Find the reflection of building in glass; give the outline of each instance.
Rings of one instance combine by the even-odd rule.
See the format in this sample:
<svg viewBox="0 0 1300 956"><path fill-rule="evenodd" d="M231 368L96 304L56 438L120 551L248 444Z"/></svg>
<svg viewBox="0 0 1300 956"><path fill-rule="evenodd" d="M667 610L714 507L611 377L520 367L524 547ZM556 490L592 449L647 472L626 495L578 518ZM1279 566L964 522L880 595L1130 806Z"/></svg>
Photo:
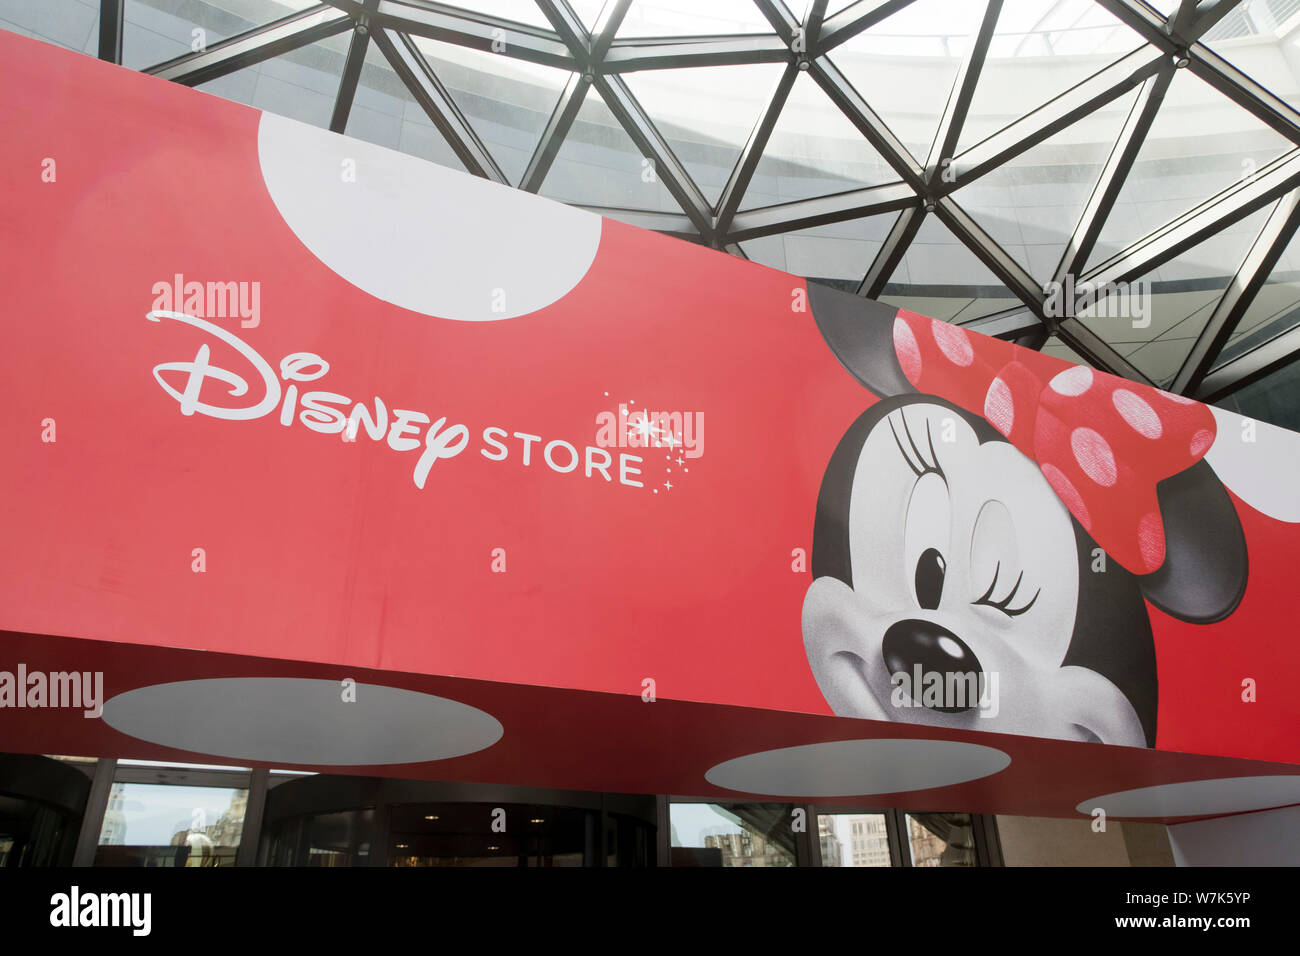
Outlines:
<svg viewBox="0 0 1300 956"><path fill-rule="evenodd" d="M849 821L850 827L850 843L851 865L857 867L891 866L887 828L884 815L874 814L872 815L851 817Z"/></svg>
<svg viewBox="0 0 1300 956"><path fill-rule="evenodd" d="M908 827L913 867L937 867L942 865L942 858L946 845L945 841L920 824L914 817L908 816Z"/></svg>
<svg viewBox="0 0 1300 956"><path fill-rule="evenodd" d="M111 788L109 801L105 814L99 842L100 845L121 845L125 844L126 824L124 809L124 785L116 782Z"/></svg>
<svg viewBox="0 0 1300 956"><path fill-rule="evenodd" d="M704 846L711 849L721 849L723 867L751 867L792 866L793 862L788 853L758 834L745 829L740 832L705 835Z"/></svg>
<svg viewBox="0 0 1300 956"><path fill-rule="evenodd" d="M834 817L824 816L818 816L818 823L822 865L829 867L840 867L844 865L842 859L843 847L835 832Z"/></svg>

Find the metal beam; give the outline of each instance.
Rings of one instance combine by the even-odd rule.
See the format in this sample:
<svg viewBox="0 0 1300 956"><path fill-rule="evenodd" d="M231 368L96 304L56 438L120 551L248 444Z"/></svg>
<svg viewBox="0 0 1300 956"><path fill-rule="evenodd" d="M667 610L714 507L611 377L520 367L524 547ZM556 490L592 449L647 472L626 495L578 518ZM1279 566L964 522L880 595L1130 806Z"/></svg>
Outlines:
<svg viewBox="0 0 1300 956"><path fill-rule="evenodd" d="M1300 144L1300 112L1206 46L1198 43L1190 48L1190 71L1289 140Z"/></svg>
<svg viewBox="0 0 1300 956"><path fill-rule="evenodd" d="M957 324L964 328L992 337L1018 341L1028 336L1042 334L1043 341L1047 338L1048 330L1039 318L1026 308L1019 307Z"/></svg>
<svg viewBox="0 0 1300 956"><path fill-rule="evenodd" d="M539 191L579 112L591 83L581 73L571 73L519 183L519 188L525 191L535 193Z"/></svg>
<svg viewBox="0 0 1300 956"><path fill-rule="evenodd" d="M801 25L781 0L752 0L768 21L779 38L788 46L793 40Z"/></svg>
<svg viewBox="0 0 1300 956"><path fill-rule="evenodd" d="M601 72L618 73L643 70L674 69L709 66L788 62L793 58L787 46L774 36L735 35L667 39L630 39L614 41L600 64Z"/></svg>
<svg viewBox="0 0 1300 956"><path fill-rule="evenodd" d="M101 0L98 42L98 59L121 65L122 59L125 0Z"/></svg>
<svg viewBox="0 0 1300 956"><path fill-rule="evenodd" d="M900 182L880 186L868 187L837 194L741 211L735 214L725 235L726 241L744 240L897 211L917 205L917 198L910 188Z"/></svg>
<svg viewBox="0 0 1300 956"><path fill-rule="evenodd" d="M799 73L796 67L792 64L785 69L775 85L762 114L755 123L719 199L716 224L716 229L719 235L727 236L732 228L733 219L747 190L790 92Z"/></svg>
<svg viewBox="0 0 1300 956"><path fill-rule="evenodd" d="M591 59L593 63L599 64L604 60L630 5L631 0L606 0L594 24L591 35Z"/></svg>
<svg viewBox="0 0 1300 956"><path fill-rule="evenodd" d="M702 238L689 217L680 213L630 209L582 204L573 204L577 207L603 216L632 224L642 228L699 242Z"/></svg>
<svg viewBox="0 0 1300 956"><path fill-rule="evenodd" d="M1200 387L1212 365L1248 310L1256 295L1266 282L1300 224L1300 189L1284 196L1273 210L1210 318L1175 377L1169 390L1182 394L1193 394Z"/></svg>
<svg viewBox="0 0 1300 956"><path fill-rule="evenodd" d="M824 21L820 35L813 46L816 54L821 55L875 25L890 15L911 4L915 0L859 0Z"/></svg>
<svg viewBox="0 0 1300 956"><path fill-rule="evenodd" d="M805 49L815 48L817 38L820 36L825 17L828 0L807 0L805 12L802 25L805 42Z"/></svg>
<svg viewBox="0 0 1300 956"><path fill-rule="evenodd" d="M1238 183L1139 240L1086 273L1079 281L1094 288L1139 277L1265 206L1300 185L1300 148L1285 154L1264 167L1251 178Z"/></svg>
<svg viewBox="0 0 1300 956"><path fill-rule="evenodd" d="M811 63L810 74L854 125L909 186L920 195L927 191L923 170L904 145L828 58L820 57Z"/></svg>
<svg viewBox="0 0 1300 956"><path fill-rule="evenodd" d="M1024 268L986 233L971 216L949 196L938 201L934 212L938 219L1004 283L1010 291L1026 305L1033 314L1041 318L1045 317L1044 296L1042 288Z"/></svg>
<svg viewBox="0 0 1300 956"><path fill-rule="evenodd" d="M345 133L351 108L368 49L371 24L370 18L379 0L366 0L364 13L360 15L356 26L353 31L343 69L341 73L330 122L329 129L337 133Z"/></svg>
<svg viewBox="0 0 1300 956"><path fill-rule="evenodd" d="M1083 117L1138 86L1160 71L1166 60L1159 51L1148 45L1132 52L961 154L954 160L959 170L955 183L940 182L935 188L954 189L975 179L1060 132Z"/></svg>
<svg viewBox="0 0 1300 956"><path fill-rule="evenodd" d="M885 285L894 272L920 227L926 213L920 202L914 199L910 206L901 211L885 240L859 286L858 295L873 299L880 297Z"/></svg>
<svg viewBox="0 0 1300 956"><path fill-rule="evenodd" d="M1098 4L1109 12L1117 19L1135 31L1145 40L1167 54L1174 54L1180 43L1167 33L1165 18L1152 8L1142 3L1129 0L1095 0Z"/></svg>
<svg viewBox="0 0 1300 956"><path fill-rule="evenodd" d="M1245 386L1261 379L1273 372L1294 362L1300 357L1300 326L1296 326L1208 373L1193 397L1202 402L1213 403Z"/></svg>
<svg viewBox="0 0 1300 956"><path fill-rule="evenodd" d="M352 29L353 21L344 11L321 4L224 41L200 52L190 53L147 69L142 72L188 86L195 86Z"/></svg>
<svg viewBox="0 0 1300 956"><path fill-rule="evenodd" d="M711 209L708 202L672 150L667 141L636 100L621 77L616 75L596 75L594 83L605 104L624 128L643 155L655 162L655 173L678 202L701 236L711 241L714 234Z"/></svg>
<svg viewBox="0 0 1300 956"><path fill-rule="evenodd" d="M1002 7L1002 0L988 0L980 27L963 59L938 126L926 164L926 179L932 187L944 173L943 160L953 158L988 50L995 32Z"/></svg>
<svg viewBox="0 0 1300 956"><path fill-rule="evenodd" d="M375 18L376 26L410 35L415 35L563 69L578 70L586 63L579 63L570 47L564 42L556 31L480 14L474 14L428 0L381 0Z"/></svg>
<svg viewBox="0 0 1300 956"><path fill-rule="evenodd" d="M590 70L591 37L581 19L566 0L534 0L550 22L561 40L570 50L577 61L577 68L584 73Z"/></svg>
<svg viewBox="0 0 1300 956"><path fill-rule="evenodd" d="M1155 385L1148 377L1125 359L1110 345L1076 317L1065 317L1054 331L1059 339L1099 370L1148 385Z"/></svg>
<svg viewBox="0 0 1300 956"><path fill-rule="evenodd" d="M449 92L409 37L383 30L373 32L374 41L399 77L470 173L499 183L508 184L508 180L453 99Z"/></svg>
<svg viewBox="0 0 1300 956"><path fill-rule="evenodd" d="M1075 230L1068 241L1053 277L1055 282L1063 282L1067 275L1078 273L1085 266L1106 221L1140 151L1172 79L1174 69L1172 63L1168 63L1146 81L1132 107L1081 215Z"/></svg>

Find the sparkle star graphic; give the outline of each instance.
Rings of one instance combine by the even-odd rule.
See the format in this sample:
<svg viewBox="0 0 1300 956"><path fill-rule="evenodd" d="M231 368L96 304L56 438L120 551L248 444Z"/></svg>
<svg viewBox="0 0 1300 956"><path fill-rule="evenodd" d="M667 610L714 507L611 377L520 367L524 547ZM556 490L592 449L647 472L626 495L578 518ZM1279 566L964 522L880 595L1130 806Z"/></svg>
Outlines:
<svg viewBox="0 0 1300 956"><path fill-rule="evenodd" d="M668 431L665 437L661 439L660 444L661 446L665 446L671 449L681 443L671 431Z"/></svg>
<svg viewBox="0 0 1300 956"><path fill-rule="evenodd" d="M629 424L633 430L637 432L641 439L644 447L651 447L651 436L657 436L660 430L649 420L648 416L643 415L640 419L634 420L629 420Z"/></svg>

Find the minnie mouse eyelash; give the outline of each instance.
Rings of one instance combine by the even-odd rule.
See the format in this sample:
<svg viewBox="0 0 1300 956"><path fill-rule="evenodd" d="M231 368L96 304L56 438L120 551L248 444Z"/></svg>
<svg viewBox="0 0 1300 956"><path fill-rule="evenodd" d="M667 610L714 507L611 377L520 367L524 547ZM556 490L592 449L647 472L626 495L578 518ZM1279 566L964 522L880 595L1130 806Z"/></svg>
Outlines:
<svg viewBox="0 0 1300 956"><path fill-rule="evenodd" d="M1037 590L1028 603L1016 609L1009 606L1019 590L1024 574L1022 570L1018 576L1009 593L1001 600L990 600L992 594L996 587L1000 572L1000 561L995 566L995 571L993 579L985 593L972 604L988 606L1000 611L1010 617L1016 617L1026 612L1033 606L1041 592L1041 588Z"/></svg>
<svg viewBox="0 0 1300 956"><path fill-rule="evenodd" d="M932 439L930 421L926 418L926 436L930 457L928 462L912 436L905 414L900 410L897 416L902 427L912 454L905 449L895 428L892 415L886 418L896 445L905 461L918 479L927 474L936 474L947 484L946 475L938 462ZM915 462L911 456L915 454Z"/></svg>

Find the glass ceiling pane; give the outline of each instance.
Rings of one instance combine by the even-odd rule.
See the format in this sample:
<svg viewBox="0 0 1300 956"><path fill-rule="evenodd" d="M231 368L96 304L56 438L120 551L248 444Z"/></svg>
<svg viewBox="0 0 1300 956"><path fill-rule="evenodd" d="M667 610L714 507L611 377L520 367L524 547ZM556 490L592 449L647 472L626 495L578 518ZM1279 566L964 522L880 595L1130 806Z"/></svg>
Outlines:
<svg viewBox="0 0 1300 956"><path fill-rule="evenodd" d="M1227 15L1206 34L1202 41L1211 49L1292 106L1300 106L1300 68L1296 61L1297 44L1300 38L1300 4L1292 0L1244 0L1241 4Z"/></svg>
<svg viewBox="0 0 1300 956"><path fill-rule="evenodd" d="M588 90L582 106L540 189L542 195L570 203L678 213L683 211L656 174L652 161L644 156L610 111L597 91L593 88Z"/></svg>
<svg viewBox="0 0 1300 956"><path fill-rule="evenodd" d="M98 49L99 0L46 0L37 4L26 0L0 0L0 29L37 39L94 56Z"/></svg>
<svg viewBox="0 0 1300 956"><path fill-rule="evenodd" d="M571 7L589 31L593 28L604 5L604 0L569 0Z"/></svg>
<svg viewBox="0 0 1300 956"><path fill-rule="evenodd" d="M1290 241L1266 282L1253 299L1241 321L1230 337L1215 365L1220 365L1258 345L1300 324L1300 232Z"/></svg>
<svg viewBox="0 0 1300 956"><path fill-rule="evenodd" d="M867 270L882 246L884 240L897 217L896 214L885 214L745 241L741 245L747 256L753 261L815 281L856 292Z"/></svg>
<svg viewBox="0 0 1300 956"><path fill-rule="evenodd" d="M769 101L771 93L785 69L781 63L632 72L624 80L711 204L715 205L754 126Z"/></svg>
<svg viewBox="0 0 1300 956"><path fill-rule="evenodd" d="M1084 80L1142 44L1140 37L1092 0L1021 0L1015 3L1004 4L959 141L958 152L978 142Z"/></svg>
<svg viewBox="0 0 1300 956"><path fill-rule="evenodd" d="M1092 367L1091 363L1077 353L1055 335L1050 335L1040 350L1045 354L1077 364Z"/></svg>
<svg viewBox="0 0 1300 956"><path fill-rule="evenodd" d="M349 36L345 34L326 39L197 86L200 90L327 129L329 124L349 43Z"/></svg>
<svg viewBox="0 0 1300 956"><path fill-rule="evenodd" d="M1104 225L1088 266L1098 264L1133 242L1241 180L1291 148L1292 144L1185 69L1178 70L1114 207Z"/></svg>
<svg viewBox="0 0 1300 956"><path fill-rule="evenodd" d="M551 24L533 0L463 0L450 5L474 12L486 14L490 16L530 25L551 28Z"/></svg>
<svg viewBox="0 0 1300 956"><path fill-rule="evenodd" d="M1078 318L1149 378L1162 388L1170 383L1193 346L1272 209L1269 205L1205 241L1103 298L1097 304L1080 312Z"/></svg>
<svg viewBox="0 0 1300 956"><path fill-rule="evenodd" d="M773 33L773 28L751 0L633 0L617 33L619 38L754 33Z"/></svg>
<svg viewBox="0 0 1300 956"><path fill-rule="evenodd" d="M1105 106L955 192L954 199L1041 284L1050 281L1137 95L1136 89ZM961 184L960 164L955 179Z"/></svg>
<svg viewBox="0 0 1300 956"><path fill-rule="evenodd" d="M566 71L483 51L456 46L421 37L413 37L414 42L493 157L511 183L519 183L570 74Z"/></svg>
<svg viewBox="0 0 1300 956"><path fill-rule="evenodd" d="M827 195L898 180L898 176L810 76L800 72L792 88L740 206L747 209Z"/></svg>
<svg viewBox="0 0 1300 956"><path fill-rule="evenodd" d="M828 57L920 162L926 160L961 62L982 19L985 4L965 0L918 0L832 50Z"/></svg>
<svg viewBox="0 0 1300 956"><path fill-rule="evenodd" d="M224 40L314 5L312 0L179 0L127 0L124 7L123 64L131 69L143 69L189 53L208 48Z"/></svg>
<svg viewBox="0 0 1300 956"><path fill-rule="evenodd" d="M926 216L901 262L884 288L880 301L899 306L944 321L963 322L1024 305L991 271L934 216Z"/></svg>
<svg viewBox="0 0 1300 956"><path fill-rule="evenodd" d="M376 45L372 42L368 47L365 61L349 116L346 131L347 135L429 160L437 164L464 171L464 165L394 71Z"/></svg>

